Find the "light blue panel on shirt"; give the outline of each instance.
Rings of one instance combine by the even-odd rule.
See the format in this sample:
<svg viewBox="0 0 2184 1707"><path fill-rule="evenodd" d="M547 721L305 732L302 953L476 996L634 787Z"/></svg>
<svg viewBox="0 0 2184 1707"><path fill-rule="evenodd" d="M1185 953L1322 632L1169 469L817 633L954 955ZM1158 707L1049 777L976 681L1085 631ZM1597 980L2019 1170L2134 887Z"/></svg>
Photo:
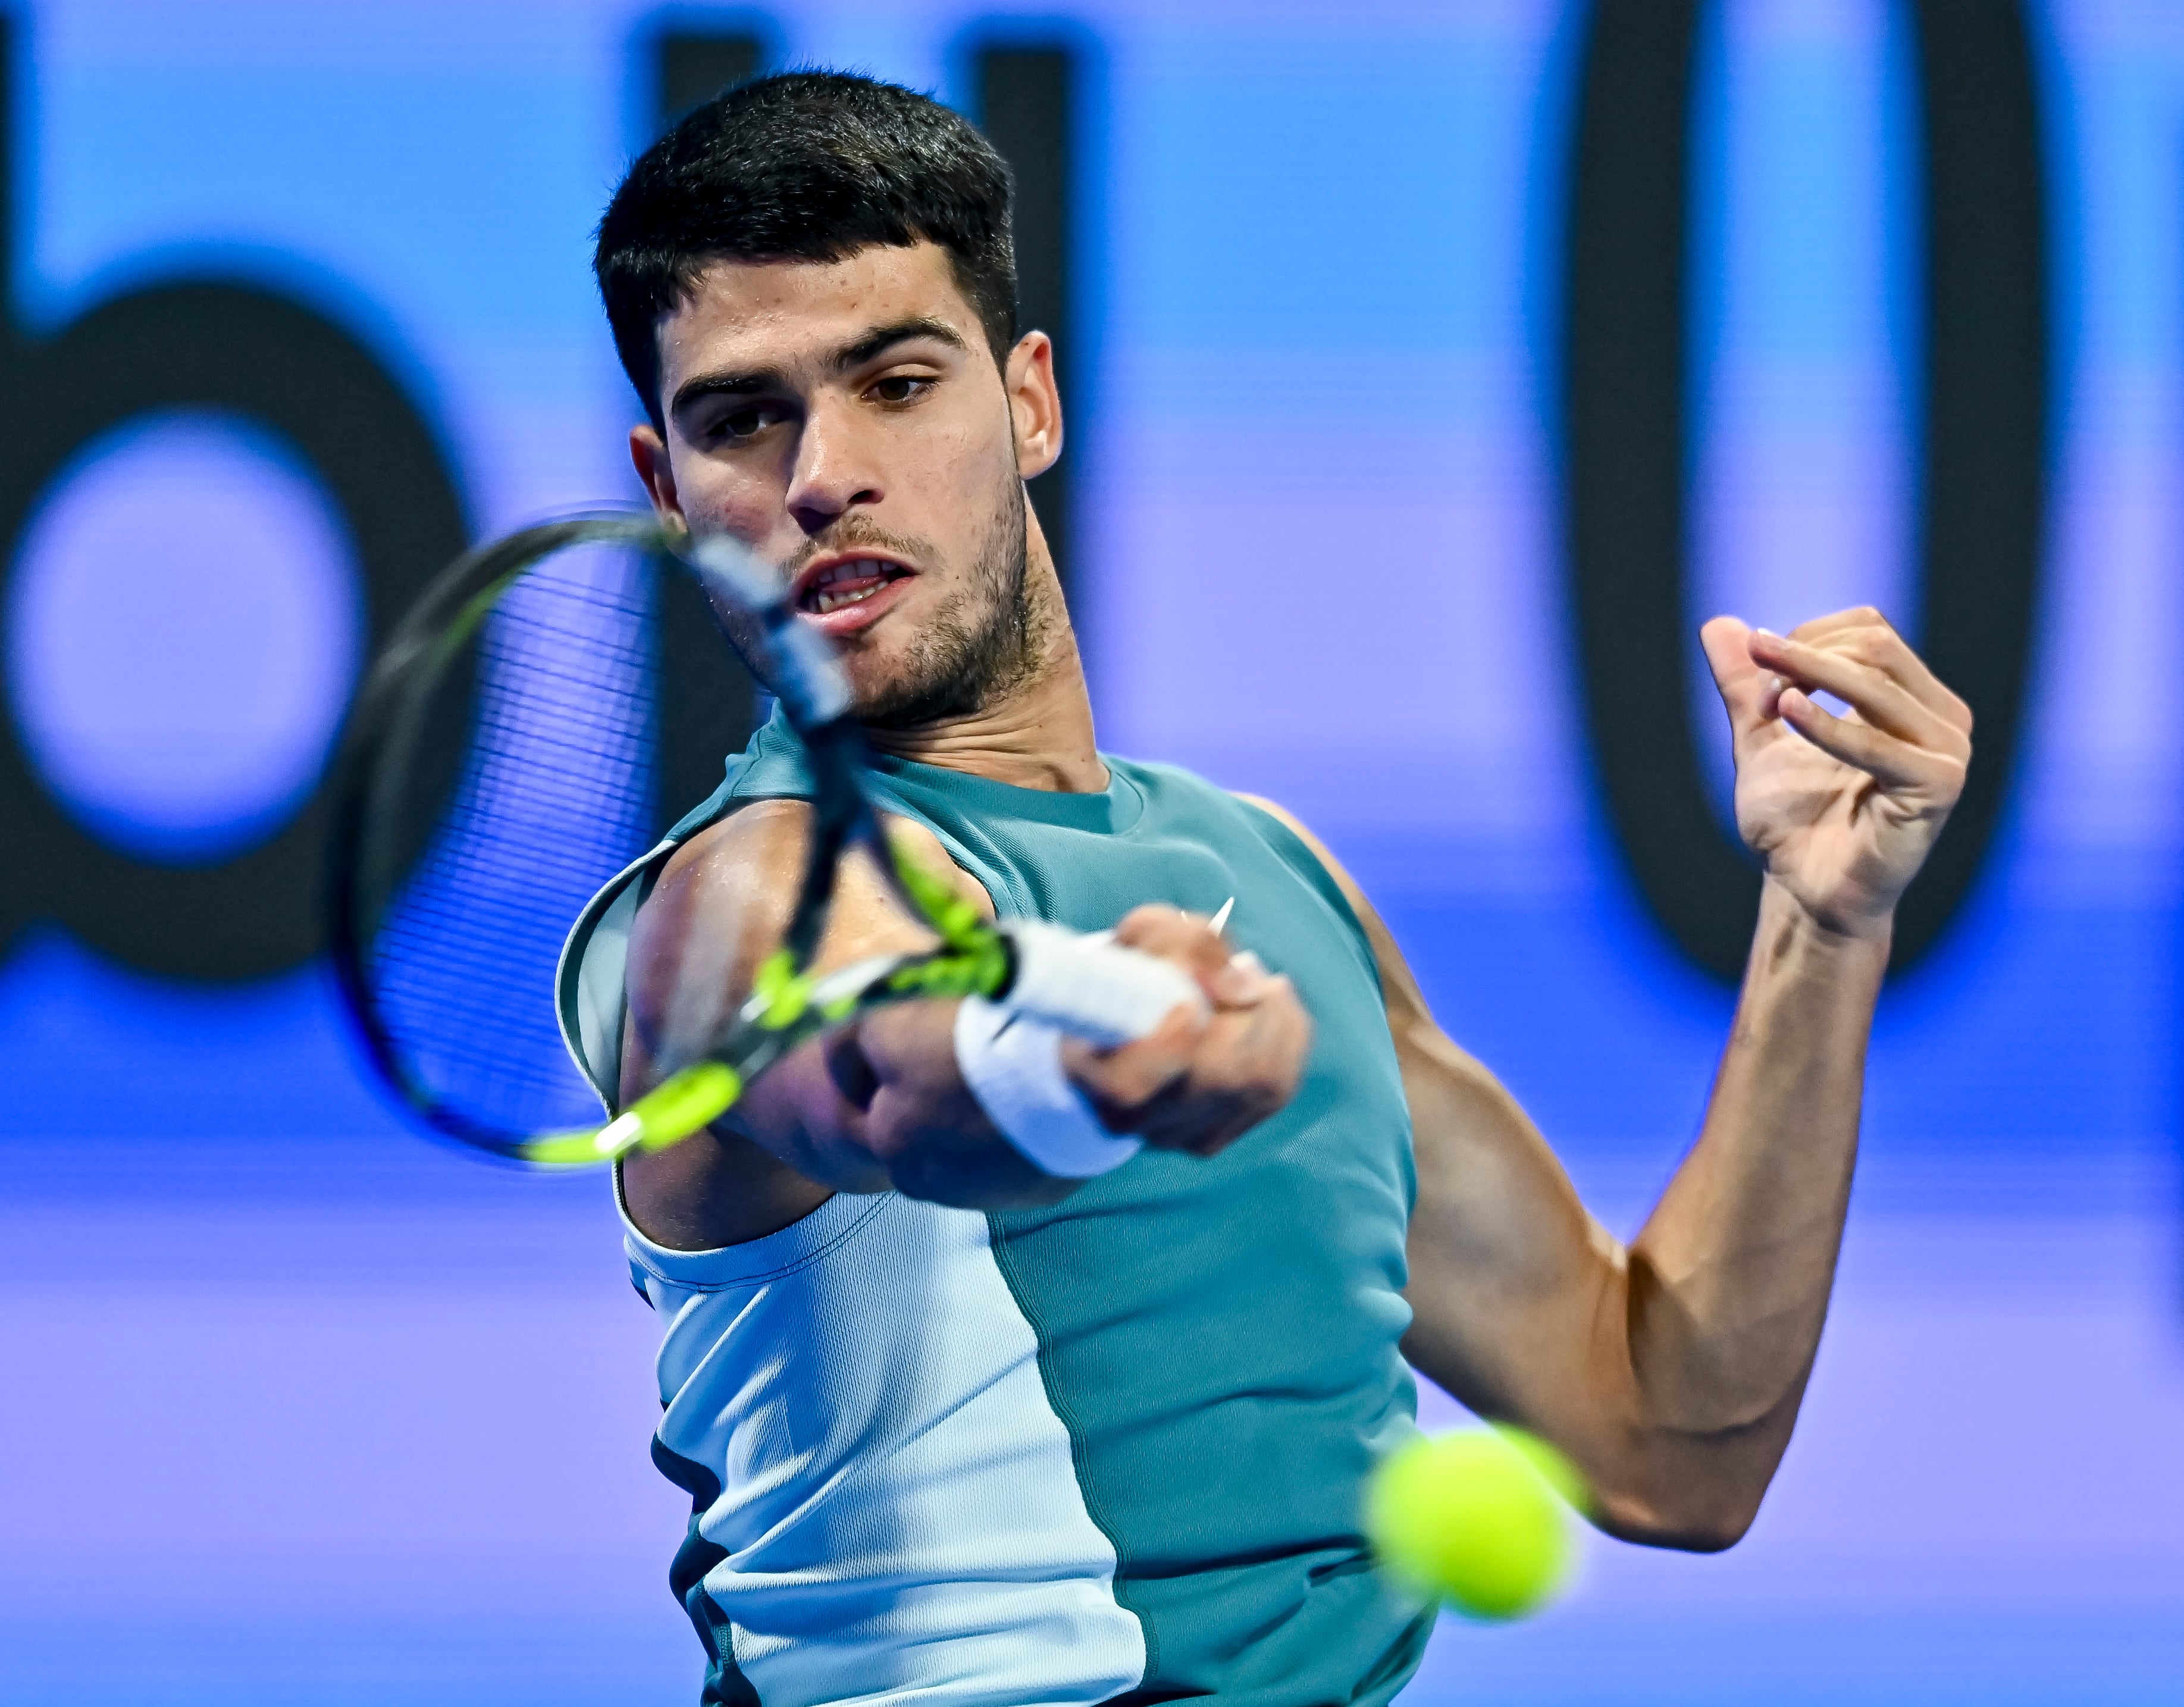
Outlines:
<svg viewBox="0 0 2184 1707"><path fill-rule="evenodd" d="M1086 1512L1067 1429L1047 1400L1034 1333L994 1264L984 1216L889 1195L836 1197L777 1235L722 1250L694 1254L666 1250L627 1226L630 1259L667 1329L658 1361L666 1448L718 1475L723 1492L699 1517L699 1532L728 1554L705 1576L704 1590L731 1621L736 1666L766 1704L919 1703L921 1707L1089 1707L1138 1685L1146 1661L1139 1621L1113 1598L1114 1549Z"/></svg>

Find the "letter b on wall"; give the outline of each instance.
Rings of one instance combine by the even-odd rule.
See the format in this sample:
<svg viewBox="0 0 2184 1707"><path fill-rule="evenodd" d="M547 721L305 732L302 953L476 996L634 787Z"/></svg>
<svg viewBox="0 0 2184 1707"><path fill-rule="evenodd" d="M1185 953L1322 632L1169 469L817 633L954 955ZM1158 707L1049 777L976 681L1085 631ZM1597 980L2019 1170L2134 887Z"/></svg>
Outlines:
<svg viewBox="0 0 2184 1707"><path fill-rule="evenodd" d="M249 283L195 275L143 287L99 302L46 339L27 338L10 310L0 320L0 595L14 570L27 524L57 477L101 440L137 420L181 410L239 419L281 442L313 475L345 527L360 576L365 647L374 649L435 570L460 551L468 537L462 505L440 447L411 400L380 362L349 333L293 297ZM276 972L306 960L321 947L319 901L327 810L322 786L254 844L216 865L162 865L110 845L79 825L39 776L12 721L0 731L0 952L27 922L53 917L90 945L142 970L183 978L242 979ZM12 277L14 114L0 105L0 279ZM0 16L0 102L12 86L13 22Z"/></svg>

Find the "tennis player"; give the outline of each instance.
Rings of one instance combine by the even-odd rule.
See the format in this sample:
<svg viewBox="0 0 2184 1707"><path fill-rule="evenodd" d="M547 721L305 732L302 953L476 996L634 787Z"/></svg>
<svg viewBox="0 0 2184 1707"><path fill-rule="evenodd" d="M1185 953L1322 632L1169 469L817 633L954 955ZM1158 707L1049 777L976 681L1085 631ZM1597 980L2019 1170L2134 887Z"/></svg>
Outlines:
<svg viewBox="0 0 2184 1707"><path fill-rule="evenodd" d="M1412 1365L1478 1411L1535 1430L1582 1469L1604 1530L1650 1545L1715 1550L1746 1532L1789 1439L1825 1318L1853 1165L1864 1054L1896 906L1956 798L1969 756L1969 713L1874 610L1843 611L1780 637L1718 617L1702 631L1735 743L1737 824L1766 870L1758 932L1702 1132L1635 1241L1625 1247L1589 1216L1537 1129L1488 1071L1438 1030L1389 931L1329 853L1279 807L1099 749L1072 626L1025 481L1055 462L1063 429L1050 338L1017 326L1006 167L972 126L930 99L861 77L803 72L747 85L699 110L635 164L601 223L595 266L620 353L647 413L630 437L638 472L669 524L744 541L792 585L801 620L840 649L902 833L982 909L1100 930L1185 969L1203 993L1145 1040L1106 1051L956 1002L897 1006L787 1060L713 1132L624 1165L619 1187L634 1279L665 1323L655 1462L694 1504L670 1578L708 1648L707 1702L1017 1706L1205 1698L1264 1707L1386 1701L1415 1668L1431 1619L1371 1570L1357 1529L1362 1479L1413 1427ZM590 907L571 941L564 1021L581 1060L610 1098L645 1088L738 1004L796 890L807 815L797 744L777 720L728 762L724 786ZM921 942L861 867L836 906L823 965Z"/></svg>

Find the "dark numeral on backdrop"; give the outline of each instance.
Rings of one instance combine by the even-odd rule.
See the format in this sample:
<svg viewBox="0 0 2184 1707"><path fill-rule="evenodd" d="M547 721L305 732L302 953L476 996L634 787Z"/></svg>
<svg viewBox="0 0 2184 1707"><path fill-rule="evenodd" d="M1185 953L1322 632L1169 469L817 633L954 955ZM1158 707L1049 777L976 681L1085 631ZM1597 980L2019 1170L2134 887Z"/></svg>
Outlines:
<svg viewBox="0 0 2184 1707"><path fill-rule="evenodd" d="M1687 594L1686 203L1690 90L1699 0L1597 0L1584 46L1565 259L1563 403L1568 586L1580 678L1598 788L1618 844L1651 910L1687 955L1724 979L1741 975L1756 912L1759 876L1709 802L1682 681L1694 613ZM2023 720L2044 542L2049 397L2046 214L2034 64L2023 10L2008 0L1915 0L1925 209L1924 357L1916 552L1924 655L1975 709L1978 751L1961 803L1899 912L1893 964L1906 967L1929 951L1971 890L2000 822Z"/></svg>
<svg viewBox="0 0 2184 1707"><path fill-rule="evenodd" d="M1025 330L1045 330L1054 338L1065 403L1065 448L1056 464L1032 483L1031 491L1066 593L1072 588L1075 570L1072 439L1081 430L1089 395L1089 370L1072 311L1074 193L1078 127L1078 57L1067 46L998 43L979 47L972 56L974 103L971 115L1011 165L1015 182L1013 232L1017 266L1020 321Z"/></svg>
<svg viewBox="0 0 2184 1707"><path fill-rule="evenodd" d="M679 576L660 576L654 581L659 603L654 614L654 639L660 670L655 723L656 813L660 830L707 798L723 780L725 758L746 744L755 724L756 688L748 672L727 645L706 601L694 582ZM650 86L655 97L644 119L648 142L715 95L766 70L772 55L765 38L748 30L727 29L711 34L686 24L660 34L653 48Z"/></svg>

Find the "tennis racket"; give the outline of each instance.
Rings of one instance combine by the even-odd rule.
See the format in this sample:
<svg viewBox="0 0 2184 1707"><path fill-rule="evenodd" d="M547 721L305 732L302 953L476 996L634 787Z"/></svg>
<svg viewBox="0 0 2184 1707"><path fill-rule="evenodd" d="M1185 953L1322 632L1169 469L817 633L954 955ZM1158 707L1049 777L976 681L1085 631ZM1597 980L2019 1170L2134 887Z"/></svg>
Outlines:
<svg viewBox="0 0 2184 1707"><path fill-rule="evenodd" d="M796 620L785 584L733 542L671 535L649 516L604 513L533 526L472 551L436 581L384 648L357 696L338 760L329 904L331 964L376 1076L431 1130L488 1154L540 1166L588 1165L672 1144L720 1118L767 1068L827 1029L905 998L983 996L1103 1045L1146 1035L1179 1003L1201 999L1188 977L1167 963L1050 925L994 924L885 836L868 786L867 750L845 677L827 641ZM752 667L772 687L809 759L813 834L783 940L760 965L747 1002L694 1058L609 1120L562 1048L554 1016L555 971L565 931L589 898L652 846L658 812L662 612L685 581L742 620ZM868 855L901 909L935 937L928 950L872 957L820 976L813 970L842 859L853 848Z"/></svg>

